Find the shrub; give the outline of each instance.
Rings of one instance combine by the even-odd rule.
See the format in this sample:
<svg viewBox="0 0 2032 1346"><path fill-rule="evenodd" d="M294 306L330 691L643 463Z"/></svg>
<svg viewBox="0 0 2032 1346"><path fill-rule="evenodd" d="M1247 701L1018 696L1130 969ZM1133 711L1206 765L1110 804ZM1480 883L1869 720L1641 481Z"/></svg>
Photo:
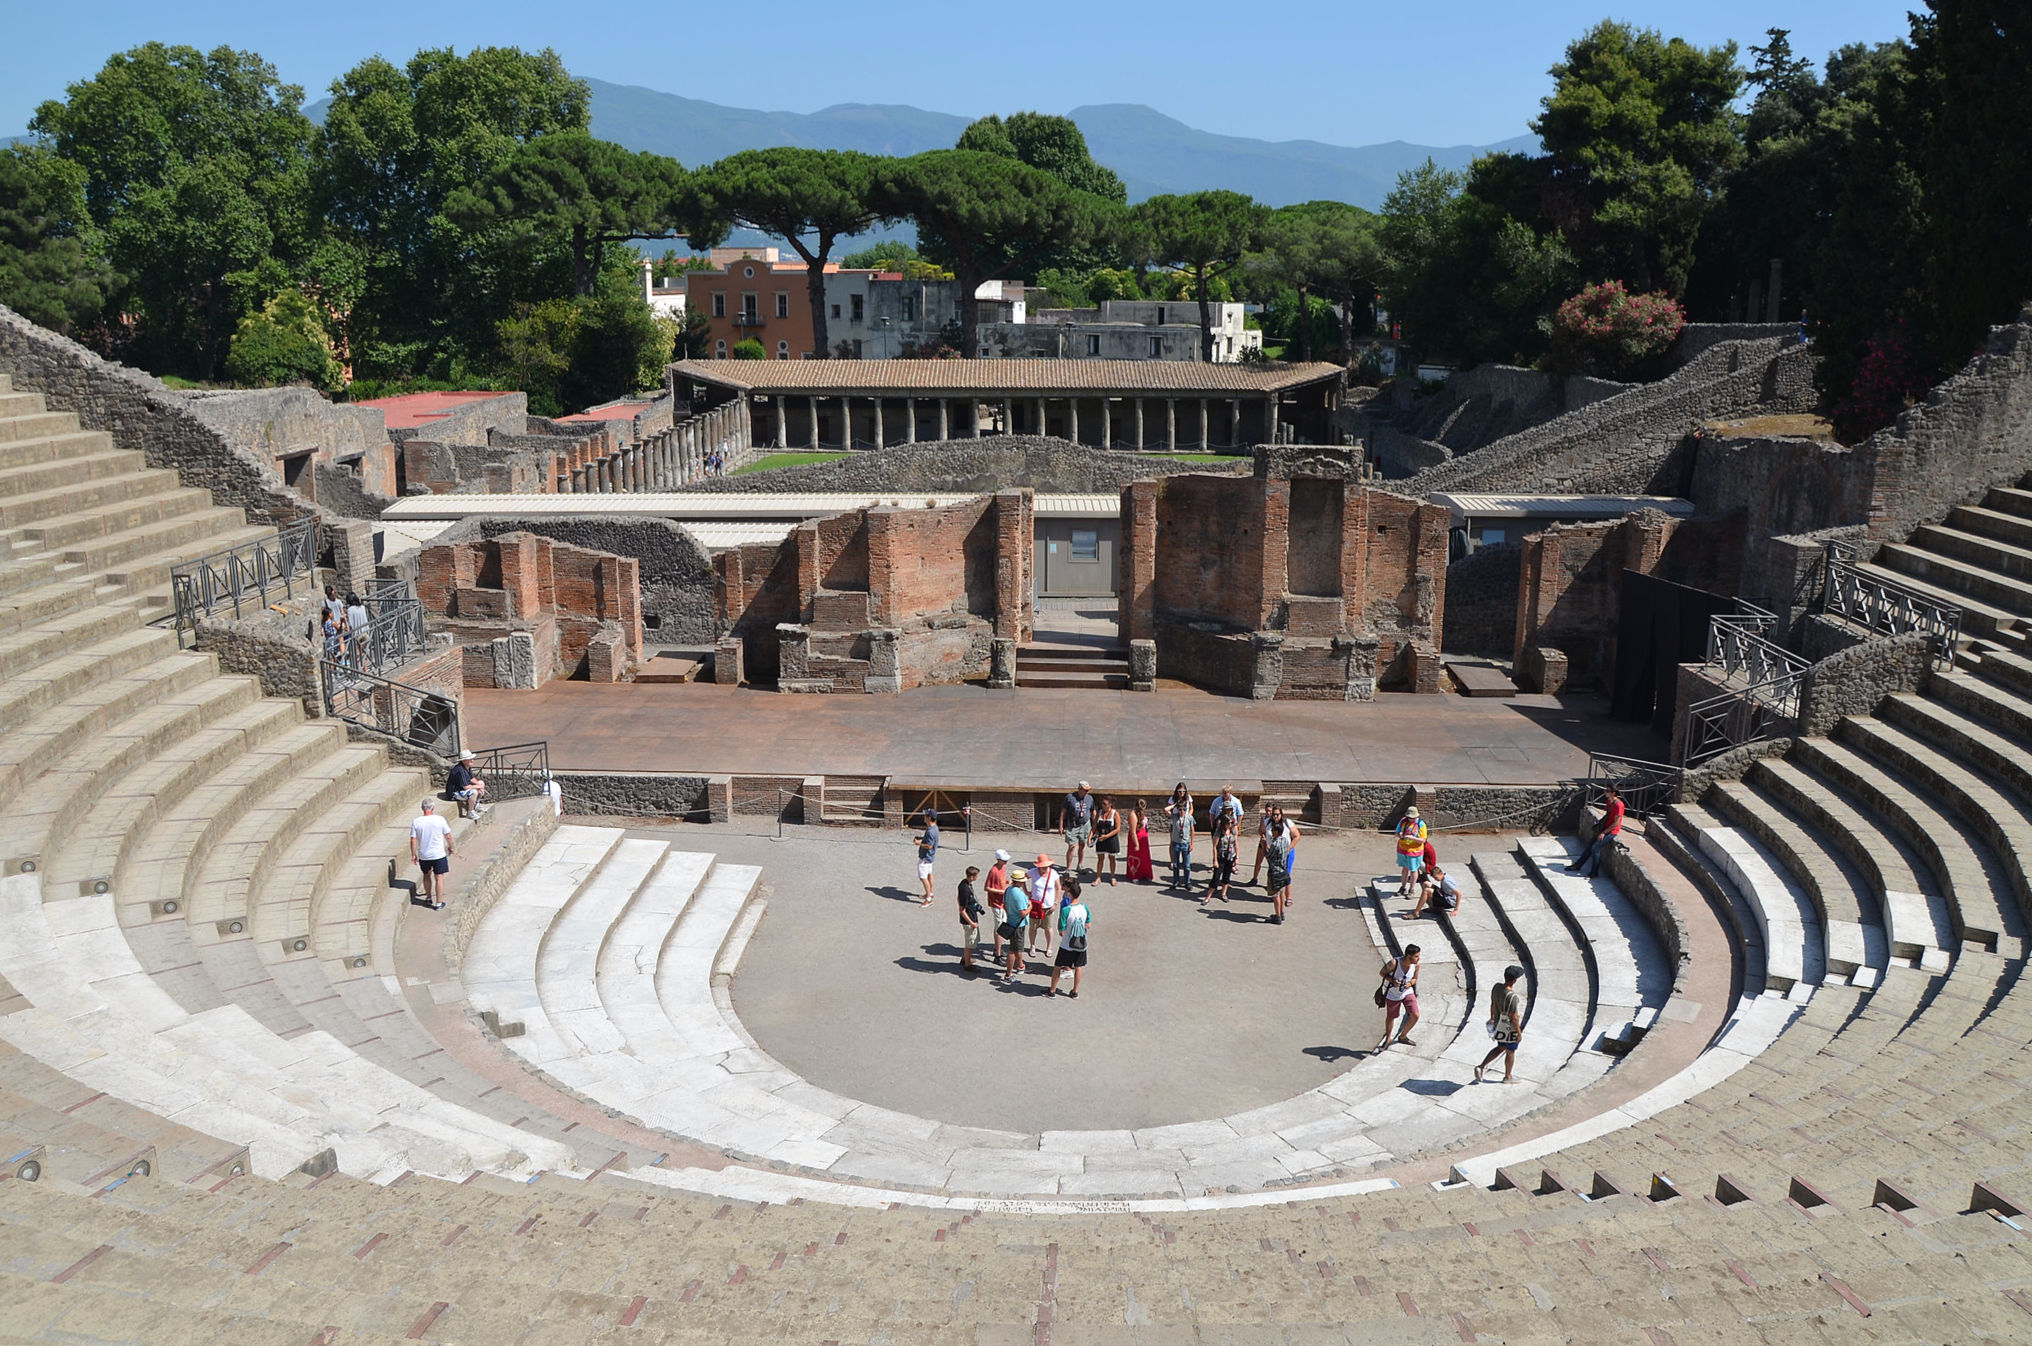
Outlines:
<svg viewBox="0 0 2032 1346"><path fill-rule="evenodd" d="M1686 322L1682 308L1664 292L1630 295L1619 280L1590 285L1561 304L1554 315L1545 366L1558 374L1588 373L1611 378L1625 378L1638 373L1669 346Z"/></svg>
<svg viewBox="0 0 2032 1346"><path fill-rule="evenodd" d="M1853 446L1890 423L1932 382L1912 354L1907 323L1901 319L1895 327L1868 340L1855 378L1845 396L1835 400L1829 413L1836 439Z"/></svg>
<svg viewBox="0 0 2032 1346"><path fill-rule="evenodd" d="M750 337L738 341L730 350L731 357L735 359L752 360L765 360L767 356L766 349L760 340Z"/></svg>
<svg viewBox="0 0 2032 1346"><path fill-rule="evenodd" d="M343 373L329 337L312 302L298 290L288 288L270 299L259 312L241 319L231 341L225 367L226 376L242 387L263 387L302 382L327 393L343 385Z"/></svg>

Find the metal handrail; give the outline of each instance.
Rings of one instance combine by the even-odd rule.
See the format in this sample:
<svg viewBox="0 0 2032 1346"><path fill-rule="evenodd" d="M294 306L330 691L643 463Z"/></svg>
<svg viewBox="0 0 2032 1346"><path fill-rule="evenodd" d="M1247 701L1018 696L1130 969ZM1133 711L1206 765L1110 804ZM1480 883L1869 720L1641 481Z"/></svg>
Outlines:
<svg viewBox="0 0 2032 1346"><path fill-rule="evenodd" d="M1644 817L1676 796L1684 773L1682 768L1663 763L1597 752L1590 753L1585 802L1590 806L1603 806L1606 801L1606 787L1614 784L1630 815Z"/></svg>
<svg viewBox="0 0 2032 1346"><path fill-rule="evenodd" d="M551 777L547 740L476 750L472 764L475 772L486 784L485 800L492 802L543 795Z"/></svg>
<svg viewBox="0 0 2032 1346"><path fill-rule="evenodd" d="M1856 559L1860 552L1852 543L1831 539L1824 555L1821 609L1887 635L1926 634L1934 637L1933 658L1937 667L1951 666L1959 642L1964 609L1885 577L1862 570Z"/></svg>
<svg viewBox="0 0 2032 1346"><path fill-rule="evenodd" d="M362 599L370 613L369 623L363 631L349 631L345 637L349 666L379 677L387 670L399 667L420 656L426 649L427 631L422 604L416 599Z"/></svg>
<svg viewBox="0 0 2032 1346"><path fill-rule="evenodd" d="M320 656L319 666L324 686L325 707L327 715L385 735L442 757L457 757L461 747L456 701L451 697L370 674L345 663Z"/></svg>
<svg viewBox="0 0 2032 1346"><path fill-rule="evenodd" d="M271 588L280 587L286 597L294 598L294 583L301 579L313 581L319 543L318 520L313 516L294 521L272 534L175 565L170 576L179 646L187 645L186 634L194 640L197 620L230 603L235 617L243 616L243 600L250 594L258 595L260 607L269 605Z"/></svg>
<svg viewBox="0 0 2032 1346"><path fill-rule="evenodd" d="M1770 739L1782 722L1796 722L1802 675L1788 675L1742 689L1731 689L1686 706L1681 756L1685 766L1691 767L1733 748Z"/></svg>
<svg viewBox="0 0 2032 1346"><path fill-rule="evenodd" d="M1803 672L1810 664L1805 658L1786 649L1769 638L1777 623L1776 615L1738 599L1735 612L1712 615L1709 625L1705 664L1709 667L1720 667L1727 677L1744 676L1753 684L1760 684L1792 673Z"/></svg>

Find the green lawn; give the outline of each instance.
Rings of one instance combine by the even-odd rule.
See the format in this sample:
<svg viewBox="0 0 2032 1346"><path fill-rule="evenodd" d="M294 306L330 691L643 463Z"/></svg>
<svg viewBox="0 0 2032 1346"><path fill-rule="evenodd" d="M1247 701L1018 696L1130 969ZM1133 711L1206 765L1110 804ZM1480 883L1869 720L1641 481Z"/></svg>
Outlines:
<svg viewBox="0 0 2032 1346"><path fill-rule="evenodd" d="M1138 456L1157 458L1163 458L1186 462L1217 464L1225 464L1243 461L1248 455L1194 453L1145 453Z"/></svg>
<svg viewBox="0 0 2032 1346"><path fill-rule="evenodd" d="M787 452L768 455L737 469L735 474L740 474L827 462L849 456L844 452Z"/></svg>

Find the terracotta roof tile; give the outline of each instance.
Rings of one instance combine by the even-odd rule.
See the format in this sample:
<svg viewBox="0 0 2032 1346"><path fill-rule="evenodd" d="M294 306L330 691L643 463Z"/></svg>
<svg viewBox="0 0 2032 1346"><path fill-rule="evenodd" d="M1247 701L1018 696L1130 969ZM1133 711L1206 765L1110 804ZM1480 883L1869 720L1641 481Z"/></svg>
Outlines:
<svg viewBox="0 0 2032 1346"><path fill-rule="evenodd" d="M928 393L975 394L983 397L1083 393L1214 395L1258 395L1296 388L1339 377L1342 369L1330 362L1273 366L1178 361L1021 359L972 360L853 360L797 361L697 360L670 365L674 377L764 394L858 395Z"/></svg>

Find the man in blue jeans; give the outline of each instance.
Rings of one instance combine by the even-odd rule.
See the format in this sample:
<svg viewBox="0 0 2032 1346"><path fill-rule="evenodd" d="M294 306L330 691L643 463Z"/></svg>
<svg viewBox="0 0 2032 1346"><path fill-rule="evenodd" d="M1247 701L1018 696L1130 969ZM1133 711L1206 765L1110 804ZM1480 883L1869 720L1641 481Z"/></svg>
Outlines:
<svg viewBox="0 0 2032 1346"><path fill-rule="evenodd" d="M1606 803L1603 817L1595 837L1577 861L1567 867L1566 872L1591 878L1599 867L1600 855L1615 840L1621 831L1626 810L1616 787L1609 785L1606 789Z"/></svg>
<svg viewBox="0 0 2032 1346"><path fill-rule="evenodd" d="M1185 888L1190 886L1191 854L1194 825L1194 819L1189 803L1173 802L1167 806L1170 846L1171 884L1172 888Z"/></svg>

